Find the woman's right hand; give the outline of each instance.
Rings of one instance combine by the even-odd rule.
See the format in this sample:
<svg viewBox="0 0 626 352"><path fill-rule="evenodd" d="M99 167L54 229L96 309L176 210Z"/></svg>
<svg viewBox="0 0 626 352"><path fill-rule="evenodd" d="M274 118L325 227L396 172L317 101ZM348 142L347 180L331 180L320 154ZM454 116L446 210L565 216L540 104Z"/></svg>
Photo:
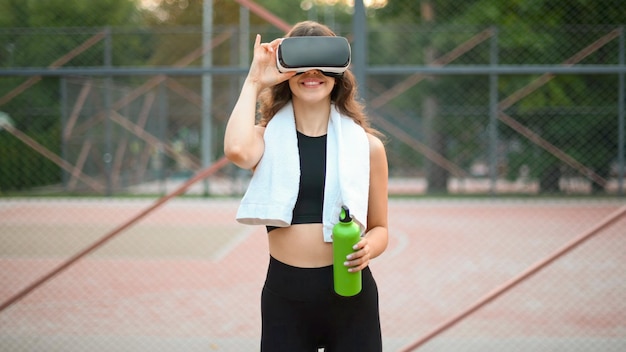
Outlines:
<svg viewBox="0 0 626 352"><path fill-rule="evenodd" d="M277 68L276 61L277 49L283 38L276 39L269 43L261 43L261 36L257 33L254 45L254 49L253 60L249 70L247 79L254 83L258 86L259 90L276 85L294 76L295 72L280 73Z"/></svg>

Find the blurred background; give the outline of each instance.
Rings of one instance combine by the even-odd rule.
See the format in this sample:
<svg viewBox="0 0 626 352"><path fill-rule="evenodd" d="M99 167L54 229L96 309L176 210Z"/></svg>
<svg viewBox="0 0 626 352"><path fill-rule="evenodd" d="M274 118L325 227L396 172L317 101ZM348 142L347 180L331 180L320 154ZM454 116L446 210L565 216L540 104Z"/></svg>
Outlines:
<svg viewBox="0 0 626 352"><path fill-rule="evenodd" d="M125 0L28 2L4 0L0 6L0 109L3 123L26 135L28 142L4 129L0 135L0 189L3 194L78 194L107 195L166 192L170 181L186 177L221 157L223 130L250 61L253 38L259 32L266 41L282 36L294 22L310 19L320 21L353 41L354 69L373 124L387 135L392 194L448 194L453 193L623 195L624 161L624 22L626 10L621 1L574 1L566 4L556 1L364 1L363 11L357 15L352 1L215 1L129 1ZM201 189L204 194L240 193L239 185L224 184L220 178L249 177L229 166L214 176L215 188Z"/></svg>
<svg viewBox="0 0 626 352"><path fill-rule="evenodd" d="M119 258L133 259L132 265L151 265L175 258L185 258L185 264L169 274L201 275L228 257L229 250L253 240L233 221L237 202L245 190L251 174L223 161L223 132L251 60L253 39L258 32L266 42L284 35L295 22L317 20L352 41L352 68L373 126L385 134L390 174L389 190L392 215L391 253L398 253L416 240L422 250L440 251L449 238L428 227L452 226L451 232L489 252L450 259L427 286L451 287L450 296L468 298L458 302L458 309L430 307L438 319L407 320L406 305L416 297L403 297L382 313L388 320L386 350L395 350L426 333L429 328L477 300L482 294L569 242L607 218L618 221L611 241L573 261L607 268L574 281L589 293L589 278L603 279L607 286L592 300L601 313L581 316L576 329L553 332L547 340L515 334L519 326L499 333L496 345L490 340L473 345L457 337L432 350L564 350L624 350L626 329L624 265L624 212L612 213L624 205L625 148L625 47L626 3L621 0L594 1L518 0L505 1L269 0L57 0L35 1L0 0L0 238L2 299L7 299L135 214L146 210L160 197L170 195L201 170L212 167L202 180L184 187L179 198L166 202L164 213L154 212L154 219L123 234L128 241L86 261L104 273L117 268L129 275L121 290L162 270L129 272ZM3 307L0 315L2 350L41 350L55 340L61 350L111 349L110 340L73 338L67 336L99 336L103 334L60 328L97 320L94 311L73 320L66 310L28 304L28 299ZM228 342L208 329L209 340L184 340L187 348L240 351L256 349L256 314L250 315L251 331L234 325L227 335L242 330L244 335ZM469 269L481 272L506 274L467 294L467 283L446 286ZM69 296L62 291L97 279L87 268L58 289L39 290L44 302ZM391 291L422 285L416 277L387 278ZM172 332L174 339L151 344L151 349L180 349L176 339L187 333ZM264 258L262 252L252 291L252 301L262 281ZM468 238L472 231L487 224L495 236ZM558 274L544 281L573 292ZM563 311L576 311L582 306L571 297ZM110 326L120 326L120 316L107 312ZM142 350L145 340L134 339L128 350ZM574 343L541 345L559 336ZM234 296L228 289L202 299ZM127 334L155 337L160 329ZM542 308L529 303L527 308L538 314L549 314ZM177 232L177 241L152 242ZM235 313L221 328L248 315ZM521 252L524 259L511 264L507 260ZM232 280L249 280L248 274L236 273ZM66 314L69 320L56 324L54 317ZM152 313L147 307L134 327ZM118 293L104 299L115 306ZM586 344L580 341L581 331L591 339ZM404 322L401 333L391 321ZM516 313L509 317L517 319L531 313ZM500 335L507 335L507 345L501 345ZM432 219L420 216L433 210ZM37 346L34 335L46 343ZM194 252L204 245L208 252Z"/></svg>

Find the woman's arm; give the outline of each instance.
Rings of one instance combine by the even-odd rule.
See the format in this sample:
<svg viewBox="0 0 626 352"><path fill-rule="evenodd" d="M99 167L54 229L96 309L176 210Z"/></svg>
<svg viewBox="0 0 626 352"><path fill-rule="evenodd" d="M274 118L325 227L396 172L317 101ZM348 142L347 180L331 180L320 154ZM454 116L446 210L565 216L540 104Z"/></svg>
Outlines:
<svg viewBox="0 0 626 352"><path fill-rule="evenodd" d="M227 158L239 167L246 169L251 169L255 167L259 161L264 151L263 129L255 126L255 118L257 97L260 91L258 84L248 78L244 82L241 93L227 123L224 140L224 152Z"/></svg>
<svg viewBox="0 0 626 352"><path fill-rule="evenodd" d="M263 154L264 148L263 134L264 128L255 126L255 121L257 98L262 90L288 79L296 73L279 73L276 67L276 49L282 39L277 39L269 43L261 43L261 37L257 34L254 45L254 57L239 97L228 121L225 132L224 143L224 152L227 158L240 167L246 169L251 169L256 166Z"/></svg>
<svg viewBox="0 0 626 352"><path fill-rule="evenodd" d="M369 197L367 223L368 228L365 235L356 246L356 251L351 256L347 264L351 271L358 271L362 270L369 265L370 260L377 257L384 252L388 244L388 167L386 153L383 143L376 136L368 135L370 146L370 176Z"/></svg>

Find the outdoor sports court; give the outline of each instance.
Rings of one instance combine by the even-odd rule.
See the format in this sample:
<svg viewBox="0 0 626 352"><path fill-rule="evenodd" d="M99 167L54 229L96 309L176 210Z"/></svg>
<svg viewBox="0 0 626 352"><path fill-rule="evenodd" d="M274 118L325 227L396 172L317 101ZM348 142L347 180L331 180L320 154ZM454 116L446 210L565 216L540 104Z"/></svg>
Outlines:
<svg viewBox="0 0 626 352"><path fill-rule="evenodd" d="M626 217L623 203L616 200L478 199L394 199L390 199L390 247L370 265L379 285L381 314L385 351L532 351L622 351L626 349L626 237ZM0 312L0 349L4 351L172 351L257 351L260 333L260 295L268 259L264 227L239 226L234 219L239 199L176 198L162 205L41 284ZM41 198L37 199L7 199L0 202L0 301L4 302L155 203L153 199ZM514 283L533 267L538 270ZM578 246L569 246L579 238Z"/></svg>

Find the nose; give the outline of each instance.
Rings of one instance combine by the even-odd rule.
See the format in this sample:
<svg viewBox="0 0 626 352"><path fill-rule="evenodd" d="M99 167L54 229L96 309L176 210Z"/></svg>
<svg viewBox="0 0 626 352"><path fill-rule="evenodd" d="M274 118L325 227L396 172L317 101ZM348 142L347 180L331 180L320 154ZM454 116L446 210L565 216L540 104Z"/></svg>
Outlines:
<svg viewBox="0 0 626 352"><path fill-rule="evenodd" d="M317 69L313 69L305 72L308 74L321 74L321 71Z"/></svg>

